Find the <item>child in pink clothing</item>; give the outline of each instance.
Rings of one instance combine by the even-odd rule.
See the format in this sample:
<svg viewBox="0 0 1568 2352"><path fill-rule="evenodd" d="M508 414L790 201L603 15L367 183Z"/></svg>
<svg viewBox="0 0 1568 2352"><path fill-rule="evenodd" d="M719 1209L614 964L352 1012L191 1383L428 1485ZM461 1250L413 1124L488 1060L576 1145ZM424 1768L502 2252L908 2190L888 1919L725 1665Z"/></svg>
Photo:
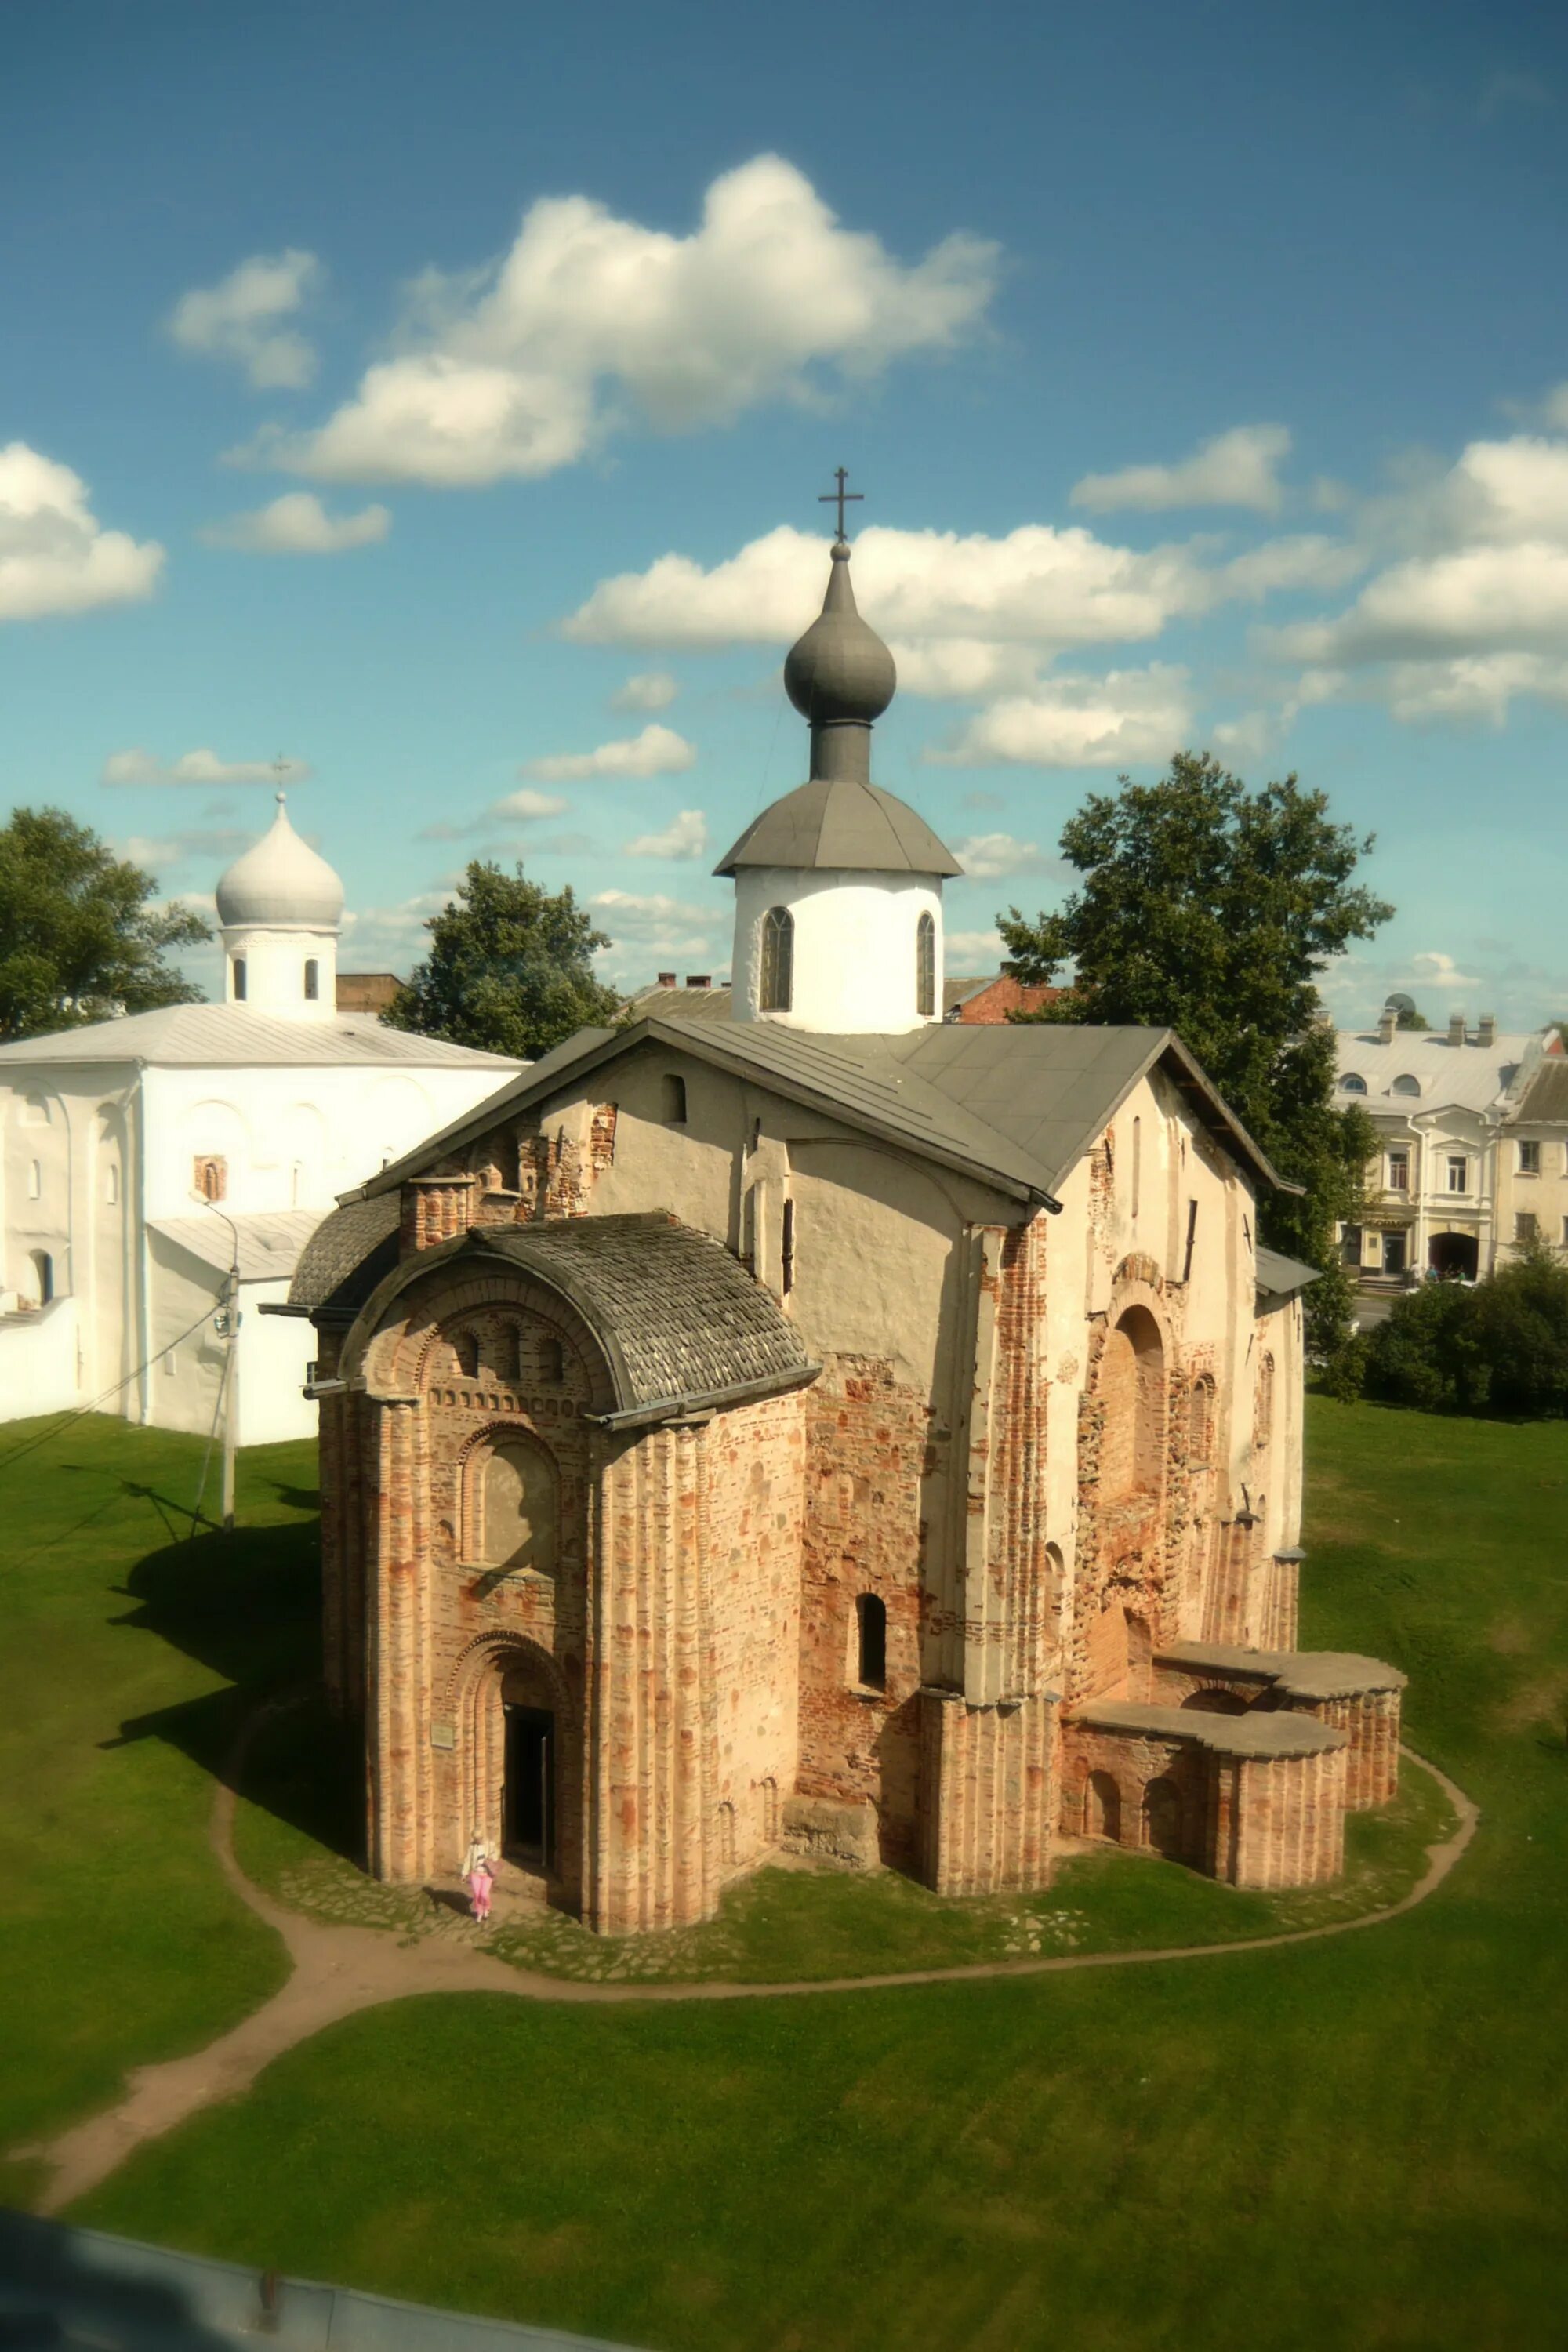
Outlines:
<svg viewBox="0 0 1568 2352"><path fill-rule="evenodd" d="M468 1878L468 1884L472 1900L474 1919L480 1923L488 1922L490 1915L490 1893L493 1883L493 1874L487 1857L480 1854Z"/></svg>

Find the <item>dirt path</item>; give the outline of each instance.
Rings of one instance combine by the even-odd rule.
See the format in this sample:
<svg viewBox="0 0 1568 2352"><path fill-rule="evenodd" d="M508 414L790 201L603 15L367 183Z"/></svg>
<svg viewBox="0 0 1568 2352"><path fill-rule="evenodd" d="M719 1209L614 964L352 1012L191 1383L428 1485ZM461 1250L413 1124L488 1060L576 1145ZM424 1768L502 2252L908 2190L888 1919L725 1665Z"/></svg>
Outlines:
<svg viewBox="0 0 1568 2352"><path fill-rule="evenodd" d="M210 1835L216 1859L234 1890L283 1940L292 1967L281 1991L245 2021L197 2053L134 2070L121 2101L47 2141L14 2153L46 2161L51 2173L37 2210L56 2214L113 2172L137 2147L166 2133L205 2106L240 2095L273 2059L341 2018L385 2002L435 1992L487 1991L542 2001L593 2004L712 2000L820 1995L1226 1957L1313 1941L1384 1923L1426 1900L1449 1874L1475 1834L1477 1807L1444 1773L1406 1748L1403 1752L1437 1782L1454 1807L1458 1826L1452 1837L1431 1845L1425 1874L1397 1904L1354 1918L1241 1941L961 1964L905 1972L781 1983L609 1984L579 1982L522 1970L478 1950L435 1937L400 1944L387 1930L319 1924L279 1906L243 1875L233 1853L234 1795L226 1785L216 1792Z"/></svg>

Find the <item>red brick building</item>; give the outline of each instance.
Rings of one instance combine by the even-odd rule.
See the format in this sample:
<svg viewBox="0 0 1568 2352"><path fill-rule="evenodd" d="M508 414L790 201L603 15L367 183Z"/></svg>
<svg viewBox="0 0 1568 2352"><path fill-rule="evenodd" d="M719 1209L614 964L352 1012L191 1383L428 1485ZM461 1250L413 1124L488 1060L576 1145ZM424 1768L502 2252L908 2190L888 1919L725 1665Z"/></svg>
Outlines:
<svg viewBox="0 0 1568 2352"><path fill-rule="evenodd" d="M721 867L738 881L733 990L661 989L622 1030L583 1033L344 1203L306 1251L291 1302L318 1329L328 1676L337 1702L364 1725L369 1864L393 1880L449 1877L475 1835L601 1931L658 1927L710 1915L726 1881L781 1846L905 1869L952 1895L1042 1885L1062 1837L1117 1838L1245 1885L1310 1884L1338 1873L1345 1812L1393 1791L1402 1675L1374 1661L1297 1654L1303 1288L1312 1274L1257 1246L1258 1202L1278 1178L1173 1033L945 1020L941 971L941 885L954 863L916 813L869 784L864 739L891 690L891 664L856 613L839 549L826 605L785 674L812 726L812 780L756 819Z"/></svg>

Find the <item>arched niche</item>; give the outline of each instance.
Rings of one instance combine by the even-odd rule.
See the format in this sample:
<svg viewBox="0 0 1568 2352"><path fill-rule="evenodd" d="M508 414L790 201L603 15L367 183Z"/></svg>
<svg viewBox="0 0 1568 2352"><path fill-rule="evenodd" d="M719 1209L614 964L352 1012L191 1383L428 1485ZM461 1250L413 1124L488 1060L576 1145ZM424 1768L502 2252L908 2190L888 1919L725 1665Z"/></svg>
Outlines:
<svg viewBox="0 0 1568 2352"><path fill-rule="evenodd" d="M523 1431L510 1432L476 1450L469 1465L473 1558L488 1567L553 1579L558 1570L560 1548L560 1480L554 1461L543 1445Z"/></svg>
<svg viewBox="0 0 1568 2352"><path fill-rule="evenodd" d="M1102 1501L1115 1502L1137 1494L1156 1494L1160 1488L1164 1449L1165 1400L1164 1347L1159 1325L1148 1308L1135 1304L1125 1308L1107 1338L1101 1356L1097 1385L1104 1413L1100 1447L1100 1491Z"/></svg>

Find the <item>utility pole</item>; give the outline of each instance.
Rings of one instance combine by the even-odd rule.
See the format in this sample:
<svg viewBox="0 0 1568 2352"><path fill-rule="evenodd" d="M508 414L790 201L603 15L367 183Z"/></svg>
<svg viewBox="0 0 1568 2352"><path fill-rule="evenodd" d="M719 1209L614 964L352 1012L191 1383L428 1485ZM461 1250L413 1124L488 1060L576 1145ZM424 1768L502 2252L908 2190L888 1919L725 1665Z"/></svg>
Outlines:
<svg viewBox="0 0 1568 2352"><path fill-rule="evenodd" d="M215 1320L215 1330L226 1342L226 1352L220 1381L220 1400L223 1411L222 1524L225 1531L232 1532L235 1525L235 1496L238 1417L238 1374L237 1339L241 1318L239 1304L240 1293L239 1237L232 1218L204 1194L195 1192L192 1197L222 1219L230 1232L232 1257Z"/></svg>

